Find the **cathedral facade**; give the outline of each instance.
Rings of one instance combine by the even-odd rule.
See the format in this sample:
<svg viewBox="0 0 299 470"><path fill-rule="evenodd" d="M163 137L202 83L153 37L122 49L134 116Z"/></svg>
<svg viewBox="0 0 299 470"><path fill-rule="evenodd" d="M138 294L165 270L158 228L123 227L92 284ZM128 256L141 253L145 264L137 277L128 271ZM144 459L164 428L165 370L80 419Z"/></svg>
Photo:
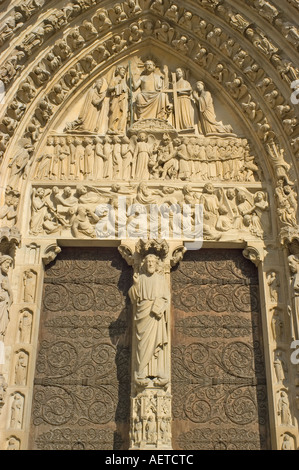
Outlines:
<svg viewBox="0 0 299 470"><path fill-rule="evenodd" d="M299 132L298 0L188 0L184 2L165 0L127 0L120 2L89 0L52 1L39 0L1 0L0 135L0 449L4 450L297 450L299 445L299 262L298 183Z"/></svg>

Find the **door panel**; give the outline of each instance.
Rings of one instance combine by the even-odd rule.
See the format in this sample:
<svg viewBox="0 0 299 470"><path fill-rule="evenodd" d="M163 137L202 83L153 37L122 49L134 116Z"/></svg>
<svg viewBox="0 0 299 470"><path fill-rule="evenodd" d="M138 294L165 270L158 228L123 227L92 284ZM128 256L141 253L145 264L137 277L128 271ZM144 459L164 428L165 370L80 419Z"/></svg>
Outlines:
<svg viewBox="0 0 299 470"><path fill-rule="evenodd" d="M242 256L242 252L235 250L201 250L196 252L187 252L184 259L172 274L173 310L172 335L172 366L173 422L173 448L182 450L199 449L269 449L268 434L267 397L263 353L257 270L253 264Z"/></svg>
<svg viewBox="0 0 299 470"><path fill-rule="evenodd" d="M44 285L43 302L40 324L39 343L35 377L31 429L31 449L128 449L130 393L130 338L127 293L132 277L131 271L116 249L104 248L64 248L59 256L51 266L46 269Z"/></svg>

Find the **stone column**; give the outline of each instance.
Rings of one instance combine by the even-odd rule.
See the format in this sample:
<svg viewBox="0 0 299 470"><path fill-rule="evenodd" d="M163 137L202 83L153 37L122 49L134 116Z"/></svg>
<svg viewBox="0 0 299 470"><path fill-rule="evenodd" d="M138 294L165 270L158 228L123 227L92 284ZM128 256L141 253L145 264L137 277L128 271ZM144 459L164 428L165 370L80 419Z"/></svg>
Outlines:
<svg viewBox="0 0 299 470"><path fill-rule="evenodd" d="M171 422L172 418L171 407L172 398L171 393L171 307L170 274L171 267L178 263L186 251L182 242L167 242L163 240L140 240L136 243L132 241L124 241L118 249L124 258L134 268L133 283L129 293L132 305L132 364L131 387L131 404L130 449L157 450L172 449L171 434Z"/></svg>

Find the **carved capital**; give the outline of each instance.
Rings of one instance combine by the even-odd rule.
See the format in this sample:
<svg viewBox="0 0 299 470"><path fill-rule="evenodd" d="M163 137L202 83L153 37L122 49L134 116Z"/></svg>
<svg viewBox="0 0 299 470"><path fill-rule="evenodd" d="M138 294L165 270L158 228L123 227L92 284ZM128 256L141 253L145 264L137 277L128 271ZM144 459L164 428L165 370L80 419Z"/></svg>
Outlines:
<svg viewBox="0 0 299 470"><path fill-rule="evenodd" d="M183 259L185 252L186 254L187 248L183 245L182 244L178 246L173 250L170 262L171 267L172 267L176 266Z"/></svg>
<svg viewBox="0 0 299 470"><path fill-rule="evenodd" d="M290 254L296 255L299 254L299 226L295 227L286 227L282 229L279 236L281 244L288 248Z"/></svg>
<svg viewBox="0 0 299 470"><path fill-rule="evenodd" d="M55 243L54 243L50 245L44 250L43 256L42 254L42 259L45 266L51 263L57 256L61 251L61 248Z"/></svg>
<svg viewBox="0 0 299 470"><path fill-rule="evenodd" d="M160 258L161 260L165 260L169 252L169 246L166 240L148 240L140 239L136 245L136 250L142 257L143 259L146 255L150 254L154 254Z"/></svg>
<svg viewBox="0 0 299 470"><path fill-rule="evenodd" d="M247 259L248 259L253 263L254 263L257 268L263 259L263 255L262 250L258 249L257 247L249 246L243 250L243 256Z"/></svg>
<svg viewBox="0 0 299 470"><path fill-rule="evenodd" d="M119 252L123 258L127 263L129 266L133 266L134 262L134 254L132 248L123 242L122 242L118 249Z"/></svg>

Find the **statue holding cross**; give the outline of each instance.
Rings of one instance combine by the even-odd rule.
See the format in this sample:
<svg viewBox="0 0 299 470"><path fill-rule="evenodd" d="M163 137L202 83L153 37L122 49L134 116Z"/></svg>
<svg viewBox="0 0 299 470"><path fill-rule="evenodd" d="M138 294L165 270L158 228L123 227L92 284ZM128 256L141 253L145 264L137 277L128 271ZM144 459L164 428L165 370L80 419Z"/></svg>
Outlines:
<svg viewBox="0 0 299 470"><path fill-rule="evenodd" d="M139 89L139 92L136 97L135 106L135 111L137 120L148 119L162 119L166 120L171 111L171 105L168 98L168 94L164 90L168 88L168 71L167 67L164 67L163 74L156 72L156 65L153 60L147 60L144 65L144 70L137 81L133 80L132 86L135 91Z"/></svg>
<svg viewBox="0 0 299 470"><path fill-rule="evenodd" d="M158 71L156 65L153 60L150 59L145 62L143 71L137 80L131 79L132 90L137 91L135 102L135 119L139 120L148 119L159 119L171 121L173 119L175 128L179 130L190 129L194 128L195 124L194 119L194 111L192 103L192 88L189 82L185 78L185 71L179 66L172 75L172 80L169 85L169 74L167 65L164 67L162 73Z"/></svg>

